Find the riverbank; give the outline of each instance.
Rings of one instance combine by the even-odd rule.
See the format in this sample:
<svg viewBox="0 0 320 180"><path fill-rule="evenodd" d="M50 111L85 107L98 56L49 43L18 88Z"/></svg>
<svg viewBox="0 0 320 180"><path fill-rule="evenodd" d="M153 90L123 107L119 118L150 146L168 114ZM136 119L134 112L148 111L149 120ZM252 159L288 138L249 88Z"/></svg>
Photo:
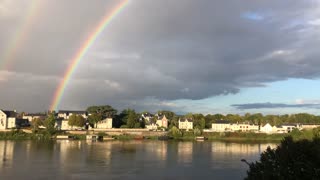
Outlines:
<svg viewBox="0 0 320 180"><path fill-rule="evenodd" d="M197 136L201 136L205 137L205 139L213 141L243 142L280 142L284 137L288 136L292 136L294 140L307 139L312 139L317 134L319 135L319 129L312 129L314 130L294 131L287 134L267 134L261 133L239 132L204 132L200 135L196 135L192 132L184 132L178 136L173 136L168 133L164 135L160 135L150 134L144 136L138 135L127 134L111 135L107 133L98 133L95 135L102 137L109 137L113 139L120 140L141 140L145 139L152 140L167 140L169 139L181 141L193 141ZM47 140L56 139L56 136L61 135L66 135L71 137L75 140L85 140L87 135L92 135L92 133L87 132L78 133L74 133L58 132L53 135L48 134L47 132L43 131L36 133L27 133L20 130L11 130L13 131L0 132L0 140Z"/></svg>

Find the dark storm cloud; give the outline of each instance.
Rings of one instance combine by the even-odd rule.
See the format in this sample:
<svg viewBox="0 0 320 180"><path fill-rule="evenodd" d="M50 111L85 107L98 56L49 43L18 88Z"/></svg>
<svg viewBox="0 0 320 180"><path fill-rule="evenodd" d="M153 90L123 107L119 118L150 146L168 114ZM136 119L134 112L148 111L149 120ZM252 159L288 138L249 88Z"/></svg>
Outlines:
<svg viewBox="0 0 320 180"><path fill-rule="evenodd" d="M319 4L315 1L239 1L187 0L183 1L161 0L140 0L132 2L122 11L102 33L83 59L66 90L62 103L60 108L84 108L88 105L109 103L118 107L157 108L145 102L150 98L156 99L160 102L182 99L201 99L213 96L239 92L240 88L263 86L267 83L292 78L304 78L308 79L319 78L319 69L320 65L318 48L320 44L316 37L319 37ZM59 1L42 1L41 10L37 16L28 37L15 56L14 66L8 71L18 74L32 74L35 80L31 82L27 79L32 77L11 76L6 80L0 79L0 97L3 101L2 107L10 104L20 109L35 110L44 107L48 108L54 92L72 58L88 35L108 10L120 1ZM5 15L8 11L4 11L2 7L12 7L0 3L0 38L6 40L0 42L1 49L9 43L12 30L16 30L24 16L25 10ZM27 94L36 92L41 98L25 103L20 99L29 98ZM8 97L7 93L14 88L22 88L23 92L16 92ZM178 108L164 102L161 108ZM18 1L9 1L16 7L23 8ZM41 77L54 77L45 81Z"/></svg>
<svg viewBox="0 0 320 180"><path fill-rule="evenodd" d="M257 109L263 109L280 108L313 108L318 109L320 108L320 104L292 104L274 103L250 103L248 104L235 104L231 105L231 106L236 108L240 110Z"/></svg>

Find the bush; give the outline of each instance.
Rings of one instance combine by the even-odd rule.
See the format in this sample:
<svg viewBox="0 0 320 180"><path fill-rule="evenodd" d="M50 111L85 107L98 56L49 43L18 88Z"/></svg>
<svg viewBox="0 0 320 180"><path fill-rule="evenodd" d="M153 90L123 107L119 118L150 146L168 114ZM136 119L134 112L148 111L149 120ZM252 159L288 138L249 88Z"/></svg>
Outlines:
<svg viewBox="0 0 320 180"><path fill-rule="evenodd" d="M269 146L266 151L261 154L260 161L253 163L249 163L249 171L247 172L248 176L246 179L250 180L251 179L320 179L320 138L317 137L312 140L305 140L293 141L293 137L286 137L276 149L271 149Z"/></svg>
<svg viewBox="0 0 320 180"><path fill-rule="evenodd" d="M128 128L128 126L126 125L121 125L120 128Z"/></svg>

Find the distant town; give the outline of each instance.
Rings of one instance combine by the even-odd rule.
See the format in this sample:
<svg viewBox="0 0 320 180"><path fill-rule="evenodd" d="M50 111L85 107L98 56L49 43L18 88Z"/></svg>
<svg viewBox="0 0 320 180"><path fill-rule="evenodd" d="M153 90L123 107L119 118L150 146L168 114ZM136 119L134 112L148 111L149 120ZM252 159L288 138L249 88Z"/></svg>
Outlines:
<svg viewBox="0 0 320 180"><path fill-rule="evenodd" d="M137 113L132 109L126 109L118 113L118 111L108 104L103 106L91 106L84 110L74 111L68 110L50 111L43 113L33 113L21 112L19 113L14 110L0 110L0 131L6 131L16 129L26 129L33 130L46 129L49 119L54 126L54 129L61 131L110 131L118 129L124 130L127 129L139 131L168 131L174 128L183 131L220 132L248 132L274 134L279 133L288 133L294 130L312 129L320 126L320 116L304 113L288 115L274 115L250 114L248 113L242 116L235 114L229 114L225 115L219 114L207 115L190 113L183 115L177 115L173 112L169 111L159 111L153 114L148 112Z"/></svg>

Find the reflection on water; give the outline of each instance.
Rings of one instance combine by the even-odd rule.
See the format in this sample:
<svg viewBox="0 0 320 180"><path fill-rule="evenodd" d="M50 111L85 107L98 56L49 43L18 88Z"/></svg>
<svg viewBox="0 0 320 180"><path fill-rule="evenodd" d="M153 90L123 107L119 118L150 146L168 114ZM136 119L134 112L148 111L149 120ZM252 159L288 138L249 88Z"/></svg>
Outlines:
<svg viewBox="0 0 320 180"><path fill-rule="evenodd" d="M0 141L0 168L2 169L6 168L10 168L12 165L13 157L14 143L6 141Z"/></svg>
<svg viewBox="0 0 320 180"><path fill-rule="evenodd" d="M197 178L206 179L243 179L247 170L248 166L240 161L243 158L253 162L259 158L259 154L265 150L268 146L275 147L275 144L256 144L213 142L187 142L165 141L111 141L103 142L81 141L72 141L64 140L62 141L49 142L17 141L0 141L0 179L40 179L149 179L193 179Z"/></svg>
<svg viewBox="0 0 320 180"><path fill-rule="evenodd" d="M190 165L188 164L192 162L193 145L193 142L179 142L178 145L178 162L181 164Z"/></svg>

